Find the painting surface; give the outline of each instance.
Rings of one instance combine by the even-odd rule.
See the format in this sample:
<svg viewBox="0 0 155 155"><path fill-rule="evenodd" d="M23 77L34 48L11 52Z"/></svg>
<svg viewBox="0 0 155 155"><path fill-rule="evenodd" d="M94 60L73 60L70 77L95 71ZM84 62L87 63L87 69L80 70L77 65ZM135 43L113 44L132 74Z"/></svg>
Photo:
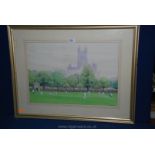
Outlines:
<svg viewBox="0 0 155 155"><path fill-rule="evenodd" d="M30 103L35 104L39 103L46 104L70 104L93 105L117 106L118 90L118 64L119 42L92 43L56 43L42 42L44 43L36 42L25 43L25 49L27 57L27 65L29 84L29 97Z"/></svg>

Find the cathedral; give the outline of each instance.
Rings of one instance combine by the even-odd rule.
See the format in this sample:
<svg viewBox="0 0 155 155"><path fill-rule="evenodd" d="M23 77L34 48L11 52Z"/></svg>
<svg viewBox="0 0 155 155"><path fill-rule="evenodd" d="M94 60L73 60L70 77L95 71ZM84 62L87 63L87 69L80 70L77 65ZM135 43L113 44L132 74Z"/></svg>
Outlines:
<svg viewBox="0 0 155 155"><path fill-rule="evenodd" d="M85 65L90 65L92 68L94 72L95 73L97 69L97 65L95 63L91 64L89 64L87 54L88 56L88 52L86 47L82 48L79 46L77 50L77 63L75 64L69 64L67 68L67 73L70 74L80 73Z"/></svg>

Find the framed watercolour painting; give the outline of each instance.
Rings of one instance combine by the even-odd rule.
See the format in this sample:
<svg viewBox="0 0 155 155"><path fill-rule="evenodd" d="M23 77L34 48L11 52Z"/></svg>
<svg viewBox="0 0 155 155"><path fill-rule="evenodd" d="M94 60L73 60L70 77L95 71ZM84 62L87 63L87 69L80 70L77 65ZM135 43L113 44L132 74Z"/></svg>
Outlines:
<svg viewBox="0 0 155 155"><path fill-rule="evenodd" d="M13 90L15 115L19 117L49 118L56 119L88 120L93 121L115 122L124 123L134 123L136 91L136 75L138 48L139 26L102 26L70 25L58 26L8 26L8 32L10 47L10 54L12 69Z"/></svg>

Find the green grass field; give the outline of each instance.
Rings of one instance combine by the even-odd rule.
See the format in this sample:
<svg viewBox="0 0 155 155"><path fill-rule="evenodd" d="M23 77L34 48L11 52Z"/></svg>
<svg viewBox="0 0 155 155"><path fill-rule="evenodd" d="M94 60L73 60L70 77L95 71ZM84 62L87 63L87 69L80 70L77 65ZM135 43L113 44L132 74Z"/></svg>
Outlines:
<svg viewBox="0 0 155 155"><path fill-rule="evenodd" d="M57 104L74 104L91 105L99 105L116 106L117 104L117 94L115 93L110 96L109 94L93 93L87 93L86 96L81 92L67 92L69 93L61 92L33 92L35 93L30 92L30 101L32 104L39 103Z"/></svg>

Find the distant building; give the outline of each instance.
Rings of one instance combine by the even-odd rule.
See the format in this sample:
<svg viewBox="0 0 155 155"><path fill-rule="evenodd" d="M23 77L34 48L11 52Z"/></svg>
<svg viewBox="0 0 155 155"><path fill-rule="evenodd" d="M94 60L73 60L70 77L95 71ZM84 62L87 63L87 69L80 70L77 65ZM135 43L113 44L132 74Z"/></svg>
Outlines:
<svg viewBox="0 0 155 155"><path fill-rule="evenodd" d="M91 66L94 72L95 73L97 69L97 65L95 63L91 64L89 64L88 60L87 53L88 55L87 49L86 47L82 48L79 46L77 50L77 63L75 64L69 64L67 68L67 74L71 74L80 73L85 65L89 65L88 64Z"/></svg>
<svg viewBox="0 0 155 155"><path fill-rule="evenodd" d="M83 66L88 64L87 52L87 48L86 47L83 49L82 50L79 46L78 48L78 49L77 53L78 51L77 59L77 65L79 68L83 67Z"/></svg>

